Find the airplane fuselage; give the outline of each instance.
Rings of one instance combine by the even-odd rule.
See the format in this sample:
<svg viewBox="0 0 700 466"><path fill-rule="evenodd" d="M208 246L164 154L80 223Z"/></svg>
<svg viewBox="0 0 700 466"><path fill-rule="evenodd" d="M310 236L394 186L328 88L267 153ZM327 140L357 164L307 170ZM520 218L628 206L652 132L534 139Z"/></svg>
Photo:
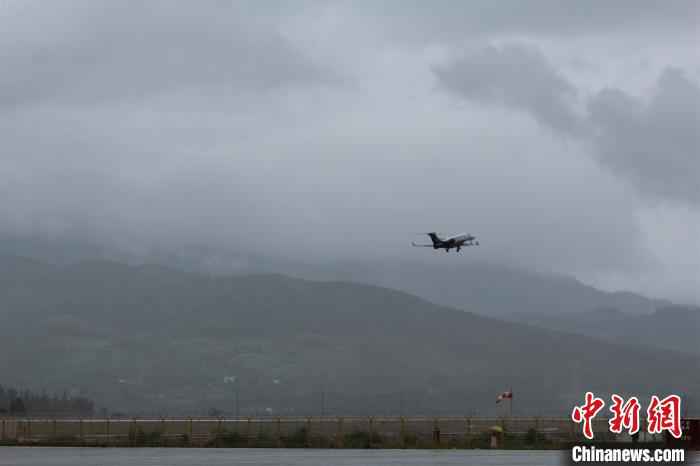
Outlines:
<svg viewBox="0 0 700 466"><path fill-rule="evenodd" d="M464 233L445 238L441 238L435 233L429 233L428 235L432 241L433 245L433 249L445 249L447 253L449 250L455 248L458 252L463 247L477 245L476 238L472 235Z"/></svg>

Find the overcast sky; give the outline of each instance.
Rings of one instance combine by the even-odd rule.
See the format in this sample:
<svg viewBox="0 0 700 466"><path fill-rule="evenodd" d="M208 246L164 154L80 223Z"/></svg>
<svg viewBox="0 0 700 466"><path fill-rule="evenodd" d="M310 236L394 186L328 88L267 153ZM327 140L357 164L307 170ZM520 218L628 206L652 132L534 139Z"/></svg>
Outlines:
<svg viewBox="0 0 700 466"><path fill-rule="evenodd" d="M315 259L392 258L433 253L407 247L417 232L432 230L475 233L483 243L457 260L484 260L567 274L607 289L624 289L700 304L700 102L699 5L697 1L471 1L303 2L0 0L0 225L3 232L89 239L136 250L197 244Z"/></svg>

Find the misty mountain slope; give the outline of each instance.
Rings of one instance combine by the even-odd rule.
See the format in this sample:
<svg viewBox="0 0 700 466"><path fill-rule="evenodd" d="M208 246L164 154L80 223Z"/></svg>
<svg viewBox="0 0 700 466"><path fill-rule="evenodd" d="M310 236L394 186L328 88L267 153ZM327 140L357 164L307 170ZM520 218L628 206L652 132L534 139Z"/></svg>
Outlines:
<svg viewBox="0 0 700 466"><path fill-rule="evenodd" d="M602 308L613 308L633 314L650 314L658 307L668 305L667 301L647 298L630 292L606 292L584 284L573 278L550 274L544 274L506 266L472 261L467 252L463 256L451 257L441 254L426 262L410 261L378 262L341 262L322 266L293 267L283 264L278 267L269 263L264 264L265 270L280 271L289 275L320 280L330 279L376 285L404 291L424 298L441 305L463 309L488 316L507 317L518 314L546 312L557 313L576 313Z"/></svg>
<svg viewBox="0 0 700 466"><path fill-rule="evenodd" d="M468 257L447 258L439 263L345 263L317 268L305 267L273 267L268 262L266 270L283 270L291 275L321 280L332 279L383 286L412 293L436 303L510 321L534 325L548 329L579 334L621 343L638 344L696 354L700 354L700 308L672 304L665 300L653 299L629 292L605 292L568 277L542 274L498 265L469 261Z"/></svg>
<svg viewBox="0 0 700 466"><path fill-rule="evenodd" d="M653 299L629 292L605 292L568 277L542 274L491 264L471 262L466 258L458 257L458 263L448 258L441 264L409 263L341 264L321 270L287 269L291 275L323 280L328 278L383 286L408 292L442 305L453 307L504 320L534 325L548 329L579 334L621 343L640 344L677 351L700 354L700 308L673 304L663 300Z"/></svg>
<svg viewBox="0 0 700 466"><path fill-rule="evenodd" d="M636 315L622 312L615 309L598 309L593 311L570 314L536 313L519 313L509 316L511 320L530 324L554 330L582 334L622 343L641 344L691 353L700 354L700 308L676 305L663 307L648 315Z"/></svg>
<svg viewBox="0 0 700 466"><path fill-rule="evenodd" d="M102 248L86 241L82 242L41 238L0 235L0 255L17 254L50 263L63 264L79 263L97 257L133 264L148 263L161 264L185 271L220 275L277 274L322 281L349 281L396 289L422 297L440 305L459 308L489 316L509 317L519 313L578 313L604 308L610 308L633 314L651 314L658 308L670 305L668 301L649 298L628 292L605 292L566 276L539 273L532 271L474 260L468 252L448 255L421 250L415 259L380 261L368 259L363 261L310 262L208 247L183 247L173 250L166 248L136 255L113 248Z"/></svg>
<svg viewBox="0 0 700 466"><path fill-rule="evenodd" d="M688 406L692 408L692 396L700 391L700 359L691 355L611 344L580 336L495 320L459 310L437 306L408 294L382 288L342 282L313 282L276 275L218 277L186 273L155 266L136 267L107 262L93 262L61 267L14 259L1 259L0 271L16 269L14 274L1 273L0 314L0 370L7 383L36 387L72 387L114 410L171 413L201 412L213 407L233 412L234 385L224 383L224 377L236 376L239 386L242 413L318 413L319 392L326 393L326 413L494 413L494 394L512 386L518 397L519 414L562 414L588 390L644 394L676 392L690 395Z"/></svg>

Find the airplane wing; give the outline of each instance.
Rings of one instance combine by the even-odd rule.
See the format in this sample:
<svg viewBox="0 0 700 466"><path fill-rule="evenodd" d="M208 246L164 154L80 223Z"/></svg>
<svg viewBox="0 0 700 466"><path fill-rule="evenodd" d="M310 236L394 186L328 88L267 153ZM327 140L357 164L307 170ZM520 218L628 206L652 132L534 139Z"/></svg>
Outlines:
<svg viewBox="0 0 700 466"><path fill-rule="evenodd" d="M412 242L412 246L417 247L433 247L433 245L431 244L417 244L414 242Z"/></svg>

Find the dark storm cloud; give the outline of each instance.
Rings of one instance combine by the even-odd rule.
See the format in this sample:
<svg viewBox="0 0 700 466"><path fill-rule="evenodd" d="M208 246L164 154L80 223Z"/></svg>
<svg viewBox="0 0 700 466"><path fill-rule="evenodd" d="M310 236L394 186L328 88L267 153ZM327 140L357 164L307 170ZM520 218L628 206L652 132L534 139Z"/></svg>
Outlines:
<svg viewBox="0 0 700 466"><path fill-rule="evenodd" d="M619 89L603 89L587 99L587 113L579 118L575 110L576 89L534 48L522 45L507 45L500 47L490 46L435 68L434 72L441 86L450 92L475 102L503 105L529 114L538 121L565 135L575 136L591 145L593 154L599 162L617 175L630 182L641 192L663 198L698 204L700 200L700 98L700 88L676 68L667 68L658 79L655 91L649 103L640 98L632 96Z"/></svg>
<svg viewBox="0 0 700 466"><path fill-rule="evenodd" d="M153 94L192 90L223 96L248 90L258 91L292 85L316 83L334 79L328 70L323 70L281 36L264 18L248 14L252 10L241 3L215 2L190 3L77 1L51 4L31 2L15 12L14 22L7 27L15 36L0 43L0 62L4 65L0 77L0 108L50 101L80 105L98 103L110 100L140 99Z"/></svg>

